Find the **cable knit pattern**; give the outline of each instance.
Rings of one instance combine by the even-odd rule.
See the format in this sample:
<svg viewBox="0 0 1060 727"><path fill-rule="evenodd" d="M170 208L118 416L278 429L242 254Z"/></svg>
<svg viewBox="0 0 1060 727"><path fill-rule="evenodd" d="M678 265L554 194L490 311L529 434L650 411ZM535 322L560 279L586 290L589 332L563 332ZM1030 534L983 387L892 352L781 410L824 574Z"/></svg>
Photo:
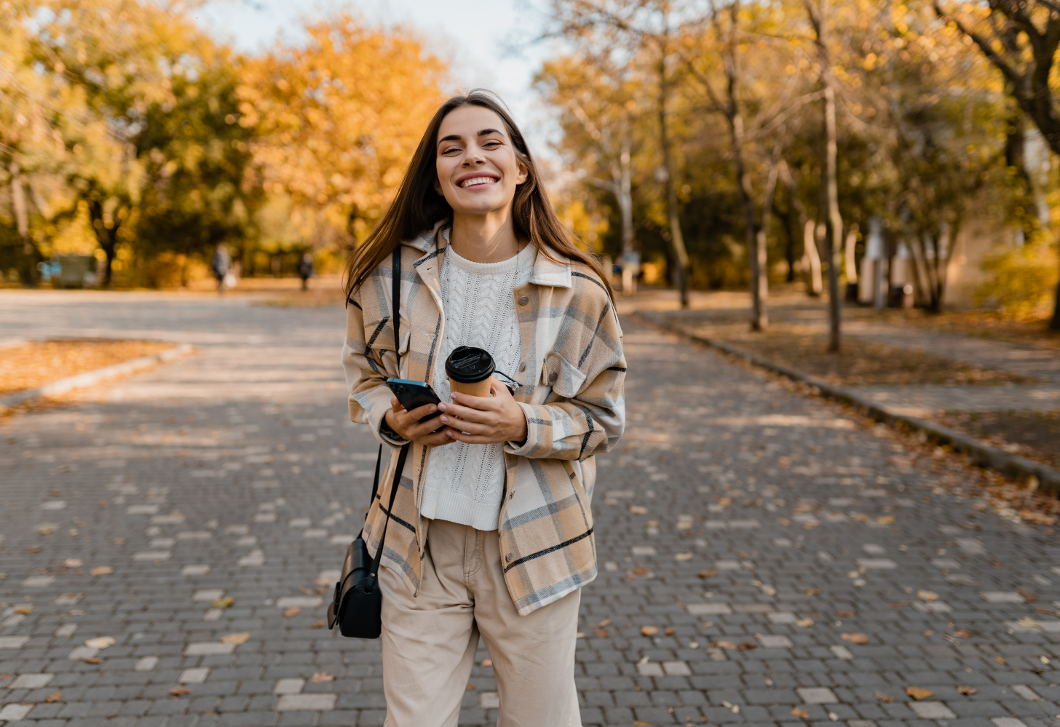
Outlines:
<svg viewBox="0 0 1060 727"><path fill-rule="evenodd" d="M521 357L521 349L513 290L527 283L532 272L535 248L528 244L517 256L498 263L476 263L460 257L451 246L447 246L440 274L445 326L445 338L434 367L432 387L442 401L450 401L449 379L445 371L445 361L456 347L463 345L485 349L493 357L496 370L510 375L515 373ZM422 517L440 519L487 531L496 530L503 496L505 471L503 443L483 445L457 442L431 449L427 463L421 507Z"/></svg>

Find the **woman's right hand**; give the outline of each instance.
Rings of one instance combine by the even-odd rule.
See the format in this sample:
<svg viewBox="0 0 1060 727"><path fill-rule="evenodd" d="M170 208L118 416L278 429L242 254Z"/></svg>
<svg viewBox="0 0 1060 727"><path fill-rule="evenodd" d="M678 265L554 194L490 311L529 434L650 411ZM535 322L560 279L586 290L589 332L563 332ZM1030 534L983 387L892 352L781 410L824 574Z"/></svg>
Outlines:
<svg viewBox="0 0 1060 727"><path fill-rule="evenodd" d="M410 412L406 411L397 398L392 396L391 403L392 409L386 412L385 419L388 426L404 440L414 442L427 446L436 446L449 444L454 441L448 434L448 427L442 424L437 417L421 422L422 418L438 411L437 404L428 404L414 409Z"/></svg>

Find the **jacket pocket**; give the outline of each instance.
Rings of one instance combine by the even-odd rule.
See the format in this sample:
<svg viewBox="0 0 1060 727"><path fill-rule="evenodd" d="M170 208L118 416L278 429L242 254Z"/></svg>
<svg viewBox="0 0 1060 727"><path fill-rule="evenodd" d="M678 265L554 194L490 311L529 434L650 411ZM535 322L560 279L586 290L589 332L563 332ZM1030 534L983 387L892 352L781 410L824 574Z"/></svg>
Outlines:
<svg viewBox="0 0 1060 727"><path fill-rule="evenodd" d="M564 398L574 398L581 390L586 378L586 374L572 364L560 353L554 351L546 354L542 368L541 383L552 387L553 392Z"/></svg>

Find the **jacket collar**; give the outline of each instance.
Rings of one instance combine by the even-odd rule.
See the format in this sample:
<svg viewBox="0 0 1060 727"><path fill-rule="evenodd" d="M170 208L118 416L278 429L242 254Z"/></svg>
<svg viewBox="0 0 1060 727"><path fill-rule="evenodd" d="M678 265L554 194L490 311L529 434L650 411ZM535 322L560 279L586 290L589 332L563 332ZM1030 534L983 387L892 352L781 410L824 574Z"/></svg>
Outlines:
<svg viewBox="0 0 1060 727"><path fill-rule="evenodd" d="M568 288L572 288L571 262L560 254L556 253L562 262L553 261L539 251L535 257L534 266L528 283L545 286ZM418 250L426 256L433 257L438 254L444 254L444 250L447 245L446 237L437 233L448 221L444 220L437 222L431 230L426 230L415 238L404 243ZM438 251L433 251L437 240ZM416 263L417 267L422 260Z"/></svg>

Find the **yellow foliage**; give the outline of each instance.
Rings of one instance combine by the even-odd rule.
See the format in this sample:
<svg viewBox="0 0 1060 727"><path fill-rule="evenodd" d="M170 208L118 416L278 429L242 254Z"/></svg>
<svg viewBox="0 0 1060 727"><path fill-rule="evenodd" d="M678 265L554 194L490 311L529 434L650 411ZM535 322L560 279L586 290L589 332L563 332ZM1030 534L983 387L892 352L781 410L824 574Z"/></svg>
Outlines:
<svg viewBox="0 0 1060 727"><path fill-rule="evenodd" d="M1044 315L1052 302L1057 283L1058 257L1056 250L1045 244L1033 244L1006 251L986 258L982 266L983 270L993 276L978 287L975 294L977 304L997 308L1004 317L1014 319L1027 319Z"/></svg>
<svg viewBox="0 0 1060 727"><path fill-rule="evenodd" d="M376 30L344 13L306 28L310 39L306 48L278 46L264 57L248 60L243 69L244 85L239 89L241 124L258 127L258 135L251 148L263 171L265 189L289 197L292 205L290 220L308 240L322 219L337 227L341 236L366 228L352 224L359 218L371 224L379 218L392 197L430 116L442 100L441 84L447 71L442 61L426 53L420 43L404 29Z"/></svg>

